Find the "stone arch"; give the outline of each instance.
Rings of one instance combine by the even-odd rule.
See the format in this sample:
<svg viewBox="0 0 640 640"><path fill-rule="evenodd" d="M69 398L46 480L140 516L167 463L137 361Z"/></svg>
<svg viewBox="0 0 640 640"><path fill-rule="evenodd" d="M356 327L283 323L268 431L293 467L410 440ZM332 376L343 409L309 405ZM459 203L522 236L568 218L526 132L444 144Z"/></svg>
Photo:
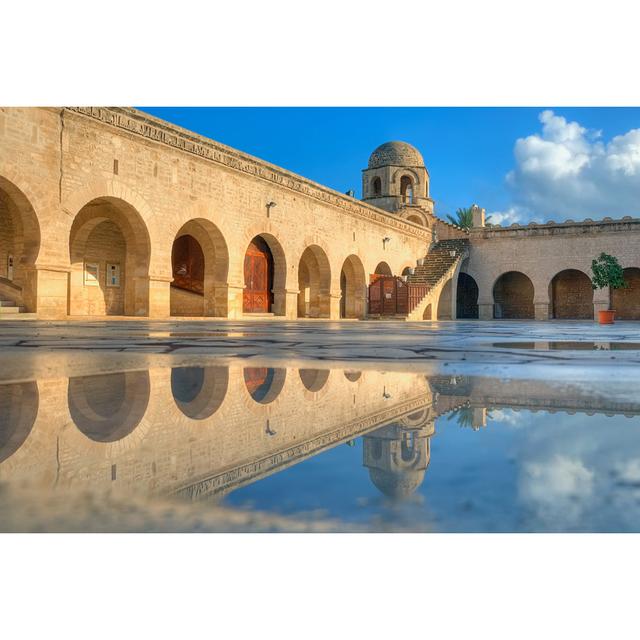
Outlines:
<svg viewBox="0 0 640 640"><path fill-rule="evenodd" d="M286 315L286 294L287 264L284 249L275 236L270 233L264 232L252 237L246 248L244 256L244 286L243 313L250 313L263 311L272 312L276 315ZM266 284L266 291L256 288L255 277L263 267L267 270L265 282L257 285L261 287ZM257 256L258 251L264 256L265 265L260 266L257 260L251 259Z"/></svg>
<svg viewBox="0 0 640 640"><path fill-rule="evenodd" d="M402 276L406 276L410 275L412 267L408 265L401 269L401 274Z"/></svg>
<svg viewBox="0 0 640 640"><path fill-rule="evenodd" d="M129 371L115 373L69 378L68 395L68 404L71 417L75 425L87 438L99 443L111 443L122 439L131 434L141 421L147 409L149 400L150 384L148 371Z"/></svg>
<svg viewBox="0 0 640 640"><path fill-rule="evenodd" d="M0 384L0 464L12 456L24 443L31 432L38 413L39 396L36 382L27 382L25 383Z"/></svg>
<svg viewBox="0 0 640 640"><path fill-rule="evenodd" d="M305 369L301 368L298 371L302 384L307 390L315 393L320 391L326 384L329 377L330 370L326 369Z"/></svg>
<svg viewBox="0 0 640 640"><path fill-rule="evenodd" d="M28 197L14 182L0 175L0 296L20 306L24 306L26 311L32 312L36 311L36 280L35 265L40 249L40 226L36 212Z"/></svg>
<svg viewBox="0 0 640 640"><path fill-rule="evenodd" d="M432 320L432 304L428 304L425 309L423 313L423 320Z"/></svg>
<svg viewBox="0 0 640 640"><path fill-rule="evenodd" d="M589 276L579 269L566 269L557 273L551 280L549 287L550 312L553 319L593 319L594 315L593 300L593 290Z"/></svg>
<svg viewBox="0 0 640 640"><path fill-rule="evenodd" d="M624 278L627 284L627 288L614 290L611 293L611 304L616 313L616 318L623 320L640 320L640 268L630 267L623 270Z"/></svg>
<svg viewBox="0 0 640 640"><path fill-rule="evenodd" d="M72 223L69 235L69 257L71 265L69 284L69 315L121 315L144 316L149 314L149 267L151 256L151 243L146 223L138 211L129 203L118 198L109 196L95 198L80 208Z"/></svg>
<svg viewBox="0 0 640 640"><path fill-rule="evenodd" d="M229 372L227 367L213 366L211 367L174 367L171 371L171 388L174 401L181 412L186 416L195 420L202 420L211 417L221 406L225 398L229 383Z"/></svg>
<svg viewBox="0 0 640 640"><path fill-rule="evenodd" d="M220 229L212 222L203 218L195 218L185 222L175 235L172 248L172 273L173 281L170 288L170 303L171 315L194 316L209 316L228 317L228 290L229 256L228 246Z"/></svg>
<svg viewBox="0 0 640 640"><path fill-rule="evenodd" d="M421 181L419 173L414 170L407 167L403 167L395 170L391 177L391 182L395 184L396 183L401 183L403 177L409 177L411 180L415 190L415 186L419 185Z"/></svg>
<svg viewBox="0 0 640 640"><path fill-rule="evenodd" d="M372 195L375 196L380 196L382 193L382 182L380 176L375 176L377 177L374 177L371 184L372 184Z"/></svg>
<svg viewBox="0 0 640 640"><path fill-rule="evenodd" d="M400 180L400 194L403 203L408 204L413 204L414 202L415 191L414 182L411 177L407 175L403 175Z"/></svg>
<svg viewBox="0 0 640 640"><path fill-rule="evenodd" d="M393 276L391 268L387 262L382 261L377 264L373 273L379 275Z"/></svg>
<svg viewBox="0 0 640 640"><path fill-rule="evenodd" d="M254 401L260 404L269 404L275 400L279 395L284 387L286 376L286 368L246 367L243 370L244 379L247 390Z"/></svg>
<svg viewBox="0 0 640 640"><path fill-rule="evenodd" d="M479 288L475 279L470 274L463 272L459 273L456 291L456 315L457 319L478 319L479 315L478 296L479 298Z"/></svg>
<svg viewBox="0 0 640 640"><path fill-rule="evenodd" d="M341 268L340 283L341 292L340 315L341 318L357 318L364 319L366 312L366 292L367 284L365 272L363 264L358 256L351 254L345 260Z"/></svg>
<svg viewBox="0 0 640 640"><path fill-rule="evenodd" d="M498 277L493 286L494 318L501 319L534 319L534 286L532 280L522 272L516 271L508 271Z"/></svg>
<svg viewBox="0 0 640 640"><path fill-rule="evenodd" d="M331 270L329 260L326 253L320 246L313 244L306 247L301 256L298 267L298 302L297 307L298 317L325 318L330 317L330 310Z"/></svg>
<svg viewBox="0 0 640 640"><path fill-rule="evenodd" d="M453 279L449 278L442 288L438 299L437 312L437 320L452 320L452 297L453 287L452 285Z"/></svg>

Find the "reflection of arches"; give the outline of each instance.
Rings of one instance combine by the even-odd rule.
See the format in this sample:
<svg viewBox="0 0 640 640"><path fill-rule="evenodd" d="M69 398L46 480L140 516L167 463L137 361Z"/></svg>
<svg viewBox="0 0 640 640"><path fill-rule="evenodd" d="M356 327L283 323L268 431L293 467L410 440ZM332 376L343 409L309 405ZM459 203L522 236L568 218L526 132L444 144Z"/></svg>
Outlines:
<svg viewBox="0 0 640 640"><path fill-rule="evenodd" d="M260 313L273 312L277 315L284 315L285 301L286 262L284 252L280 244L274 236L264 233L254 237L249 244L244 259L244 277L245 287L243 297L243 313Z"/></svg>
<svg viewBox="0 0 640 640"><path fill-rule="evenodd" d="M402 197L402 201L407 204L413 204L414 198L413 180L408 175L402 175L400 183L400 193Z"/></svg>
<svg viewBox="0 0 640 640"><path fill-rule="evenodd" d="M323 369L299 369L300 378L305 388L312 392L317 392L321 390L327 382L329 375L329 370Z"/></svg>
<svg viewBox="0 0 640 640"><path fill-rule="evenodd" d="M344 318L364 318L365 314L366 286L366 279L364 267L360 259L356 256L352 254L346 258L342 266L340 283L341 289L340 317Z"/></svg>
<svg viewBox="0 0 640 640"><path fill-rule="evenodd" d="M452 320L452 302L451 298L452 294L452 279L448 279L440 293L437 309L437 320Z"/></svg>
<svg viewBox="0 0 640 640"><path fill-rule="evenodd" d="M74 315L148 315L148 277L150 254L150 241L146 226L141 216L131 205L120 199L111 197L101 197L90 201L78 212L71 227L69 245L71 268L69 292L69 314Z"/></svg>
<svg viewBox="0 0 640 640"><path fill-rule="evenodd" d="M525 274L515 271L510 271L501 275L496 281L493 288L494 308L494 317L506 319L534 319L534 287L532 282Z"/></svg>
<svg viewBox="0 0 640 640"><path fill-rule="evenodd" d="M36 214L31 204L23 192L9 180L0 176L0 296L25 307L28 312L36 311L36 302L35 279L31 277L40 246L40 229Z"/></svg>
<svg viewBox="0 0 640 640"><path fill-rule="evenodd" d="M361 371L357 371L347 370L344 373L346 379L350 381L351 382L355 382L359 380L361 376Z"/></svg>
<svg viewBox="0 0 640 640"><path fill-rule="evenodd" d="M171 387L173 396L177 406L183 414L192 419L199 420L211 417L219 408L224 400L227 391L229 374L227 367L181 367L171 369Z"/></svg>
<svg viewBox="0 0 640 640"><path fill-rule="evenodd" d="M37 386L35 382L21 383L0 385L0 463L4 462L19 449L28 437L37 416L39 400Z"/></svg>
<svg viewBox="0 0 640 640"><path fill-rule="evenodd" d="M584 272L574 269L566 269L555 275L549 286L549 295L551 306L551 317L559 319L593 319L593 290L590 279Z"/></svg>
<svg viewBox="0 0 640 640"><path fill-rule="evenodd" d="M411 214L406 217L407 220L412 222L416 224L423 225L424 223L423 219L419 216L415 214Z"/></svg>
<svg viewBox="0 0 640 640"><path fill-rule="evenodd" d="M298 317L321 317L328 318L330 314L330 291L331 273L329 261L324 251L318 245L311 245L304 250L300 259L298 270L298 283L299 287L298 302Z"/></svg>
<svg viewBox="0 0 640 640"><path fill-rule="evenodd" d="M193 219L184 224L176 235L172 249L172 270L173 280L170 290L171 315L194 316L227 316L227 284L229 265L228 248L220 230L210 221L203 219Z"/></svg>
<svg viewBox="0 0 640 640"><path fill-rule="evenodd" d="M286 369L246 367L243 372L246 386L252 398L257 402L261 404L268 404L274 401L278 396L284 386L286 375Z"/></svg>
<svg viewBox="0 0 640 640"><path fill-rule="evenodd" d="M611 294L611 304L616 313L616 318L623 320L640 320L640 268L624 268L623 273L627 288L621 289L613 290Z"/></svg>
<svg viewBox="0 0 640 640"><path fill-rule="evenodd" d="M458 278L456 300L456 315L458 319L477 319L479 315L478 299L479 289L475 279L467 273L461 272Z"/></svg>
<svg viewBox="0 0 640 640"><path fill-rule="evenodd" d="M68 403L72 420L80 431L91 440L104 443L115 442L132 433L144 416L148 405L150 385L148 371L134 371L69 378Z"/></svg>
<svg viewBox="0 0 640 640"><path fill-rule="evenodd" d="M374 273L378 275L392 276L392 271L390 267L386 262L382 261L375 267Z"/></svg>

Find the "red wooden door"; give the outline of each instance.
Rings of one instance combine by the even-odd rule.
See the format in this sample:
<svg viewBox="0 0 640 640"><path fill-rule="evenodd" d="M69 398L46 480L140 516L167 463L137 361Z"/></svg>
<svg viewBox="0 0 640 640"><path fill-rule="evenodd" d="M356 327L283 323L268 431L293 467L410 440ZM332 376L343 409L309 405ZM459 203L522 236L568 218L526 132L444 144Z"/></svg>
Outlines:
<svg viewBox="0 0 640 640"><path fill-rule="evenodd" d="M383 294L382 298L383 308L383 315L387 316L396 315L396 277L384 277L382 280L382 290Z"/></svg>
<svg viewBox="0 0 640 640"><path fill-rule="evenodd" d="M254 238L250 244L245 255L244 268L245 287L243 297L243 313L267 312L271 310L272 297L273 265L273 259L268 246L261 238Z"/></svg>

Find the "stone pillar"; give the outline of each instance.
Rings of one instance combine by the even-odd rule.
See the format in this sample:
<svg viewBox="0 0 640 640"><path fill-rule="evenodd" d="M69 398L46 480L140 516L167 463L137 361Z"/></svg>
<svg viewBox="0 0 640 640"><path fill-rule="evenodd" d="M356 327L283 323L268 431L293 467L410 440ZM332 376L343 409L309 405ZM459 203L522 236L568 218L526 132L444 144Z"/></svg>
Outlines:
<svg viewBox="0 0 640 640"><path fill-rule="evenodd" d="M30 282L30 295L36 298L34 302L24 300L28 311L36 311L39 319L61 319L66 317L68 312L68 295L70 266L49 266L45 267L37 267L26 276Z"/></svg>
<svg viewBox="0 0 640 640"><path fill-rule="evenodd" d="M594 293L593 305L594 309L594 320L598 320L598 311L605 310L609 309L610 301L610 292L608 286L607 288L595 290Z"/></svg>
<svg viewBox="0 0 640 640"><path fill-rule="evenodd" d="M472 214L472 227L476 228L477 227L485 227L485 209L481 208L477 205L473 204L471 208Z"/></svg>
<svg viewBox="0 0 640 640"><path fill-rule="evenodd" d="M478 303L479 313L479 320L492 320L494 317L494 307L493 303L488 303Z"/></svg>
<svg viewBox="0 0 640 640"><path fill-rule="evenodd" d="M549 320L549 302L548 301L544 302L534 302L534 316L535 320Z"/></svg>
<svg viewBox="0 0 640 640"><path fill-rule="evenodd" d="M287 319L293 320L297 318L297 308L299 289L286 289L284 288L278 289L273 288L274 295L273 312L277 316L283 316Z"/></svg>
<svg viewBox="0 0 640 640"><path fill-rule="evenodd" d="M230 319L238 319L243 317L243 295L245 287L244 283L230 283L232 282L226 284L226 306L227 312L226 317ZM221 286L221 291L225 288L222 284ZM218 288L216 288L216 295L218 295Z"/></svg>
<svg viewBox="0 0 640 640"><path fill-rule="evenodd" d="M146 284L143 278L136 278L134 283L135 297L135 315L144 315L144 307L148 307L148 317L151 319L162 319L170 317L170 284L173 278L165 276L150 276ZM148 283L148 303L144 300L145 293L142 289Z"/></svg>
<svg viewBox="0 0 640 640"><path fill-rule="evenodd" d="M329 319L335 320L340 319L340 306L341 302L342 294L341 290L334 291L330 291L329 298L329 313L328 315Z"/></svg>

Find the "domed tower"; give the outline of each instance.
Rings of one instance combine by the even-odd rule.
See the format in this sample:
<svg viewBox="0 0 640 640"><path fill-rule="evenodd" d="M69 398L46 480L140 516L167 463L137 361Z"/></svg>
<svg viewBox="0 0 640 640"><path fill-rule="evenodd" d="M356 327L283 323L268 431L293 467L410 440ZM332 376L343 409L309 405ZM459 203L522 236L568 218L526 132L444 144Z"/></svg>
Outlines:
<svg viewBox="0 0 640 640"><path fill-rule="evenodd" d="M398 141L391 141L378 146L370 156L367 169L363 169L363 200L373 205L415 222L424 224L426 220L425 214L433 214L434 202L429 196L429 175L420 152L409 143Z"/></svg>
<svg viewBox="0 0 640 640"><path fill-rule="evenodd" d="M430 460L430 438L434 432L434 422L429 419L420 426L402 422L383 427L363 437L363 464L368 468L371 481L387 497L398 500L405 499L412 495L422 483Z"/></svg>

